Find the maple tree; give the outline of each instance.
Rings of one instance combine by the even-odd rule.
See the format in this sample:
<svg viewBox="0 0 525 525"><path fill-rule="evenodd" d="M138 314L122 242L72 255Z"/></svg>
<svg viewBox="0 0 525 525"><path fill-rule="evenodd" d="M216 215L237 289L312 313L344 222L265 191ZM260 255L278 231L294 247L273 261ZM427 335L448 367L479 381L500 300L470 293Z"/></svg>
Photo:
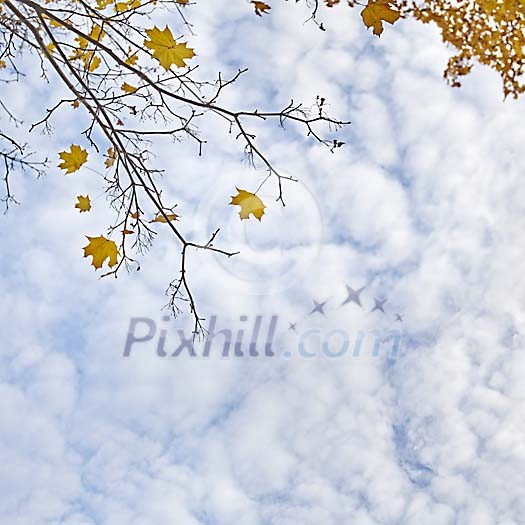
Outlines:
<svg viewBox="0 0 525 525"><path fill-rule="evenodd" d="M441 31L443 40L456 48L457 52L449 61L444 75L451 85L458 87L461 85L461 78L469 73L476 61L495 69L502 78L504 96L511 96L516 98L525 91L525 52L525 0L480 0L464 2L457 2L449 0L427 0L424 4L412 7L409 11L412 16L425 23L435 23Z"/></svg>
<svg viewBox="0 0 525 525"><path fill-rule="evenodd" d="M175 314L180 312L180 302L187 303L195 319L195 332L201 330L200 319L188 281L187 250L205 250L231 258L235 253L215 246L220 229L210 232L208 239L198 242L188 240L184 233L184 222L173 204L164 202L161 173L163 168L154 165L149 150L150 141L162 137L178 141L184 138L195 143L197 155L201 155L207 141L201 137L198 123L211 114L225 122L225 132L234 134L243 144L242 148L251 165L261 164L267 172L259 186L253 191L238 188L229 205L240 206L240 220L262 220L266 207L257 194L268 181L275 181L276 199L284 205L283 183L296 179L280 173L258 144L250 123L291 121L304 127L306 135L333 151L344 144L333 135L346 122L327 116L325 98L319 97L309 106L293 102L277 110L234 110L222 105L223 92L247 72L238 70L227 79L219 72L217 78L202 80L195 74L198 52L191 44L191 26L187 18L192 2L186 0L0 0L0 83L10 83L41 76L51 86L58 82L69 91L69 96L59 98L30 129L52 130L54 120L65 111L84 111L90 122L75 142L58 153L58 165L49 159L36 159L30 147L14 138L8 128L22 123L0 94L0 114L10 125L0 127L0 158L3 162L6 208L15 201L9 179L15 170L31 171L39 177L55 165L71 179L100 157L107 171L101 176L116 216L105 235L89 237L83 254L97 270L107 265L105 276L138 266L134 253L147 251L157 232L156 227L169 229L182 248L180 274L168 287L169 305ZM443 40L458 50L445 71L445 78L456 87L476 60L495 69L502 76L504 95L517 96L523 92L525 0L430 0L419 2L408 0L295 0L311 7L311 20L323 31L326 23L319 21L321 7L327 7L327 12L345 5L358 10L364 26L380 37L386 24L394 24L404 17L412 17L425 23L434 23L441 29ZM262 20L272 16L272 5L281 0L256 1L238 0ZM74 207L81 213L94 213L90 196L80 194ZM23 71L22 58L30 53L40 66L38 73ZM153 15L160 9L171 15L169 25L159 26L152 22Z"/></svg>
<svg viewBox="0 0 525 525"><path fill-rule="evenodd" d="M169 306L176 315L186 303L195 319L195 333L201 330L201 321L188 281L187 250L210 251L228 257L236 254L215 246L220 230L211 231L208 238L200 242L191 241L184 235L184 223L174 204L164 201L162 169L154 164L149 148L152 141L162 137L179 141L184 138L195 142L197 155L202 154L206 140L201 137L197 123L210 113L223 120L226 133L233 134L243 143L242 150L252 166L262 165L267 172L258 188L252 192L241 190L231 203L241 205L241 218L252 216L260 220L265 206L256 194L268 181L275 181L276 199L284 204L283 183L294 178L280 173L258 144L249 122L274 121L282 127L287 120L304 126L306 134L331 150L341 146L332 135L344 122L326 116L324 100L319 98L309 107L292 102L274 111L233 110L221 105L223 92L247 71L239 70L226 79L220 72L215 79L198 79L193 62L197 54L189 42L192 32L184 11L190 3L186 0L145 1L85 0L0 0L0 82L13 82L32 72L22 71L22 56L29 53L39 62L40 70L32 78L42 75L51 87L58 81L68 90L69 96L59 98L30 129L52 130L55 119L65 112L84 111L90 121L75 143L58 152L58 168L72 180L80 170L92 169L89 164L102 159L107 172L101 175L116 218L104 234L87 236L89 243L83 248L85 256L96 270L106 268L102 276L116 275L124 268L138 268L135 252L143 253L150 247L159 227L170 230L182 248L180 274L168 287ZM16 168L42 174L54 163L46 159L35 161L29 148L15 140L3 127L0 133L0 158L4 159L6 194L4 201L7 207L16 201L10 187L10 177ZM74 207L81 213L95 213L90 196L81 192ZM159 8L171 14L169 25L154 25L151 17ZM0 106L15 125L19 122L6 101L0 96ZM269 6L256 1L254 5L261 15L269 10ZM326 139L321 134L323 125L330 135ZM175 35L190 33L185 39ZM247 13L252 8L246 1Z"/></svg>
<svg viewBox="0 0 525 525"><path fill-rule="evenodd" d="M312 19L324 30L324 24L316 21L320 5L332 8L341 4L360 8L363 21L367 27L373 27L373 33L379 37L384 30L383 21L392 24L402 17L416 19L426 24L433 23L440 29L443 41L455 49L455 53L450 59L444 73L445 79L454 87L460 87L462 77L470 73L476 61L495 70L501 76L504 95L516 98L525 91L525 0L426 0L422 1L410 0L369 0L366 4L356 0L312 0L313 7Z"/></svg>

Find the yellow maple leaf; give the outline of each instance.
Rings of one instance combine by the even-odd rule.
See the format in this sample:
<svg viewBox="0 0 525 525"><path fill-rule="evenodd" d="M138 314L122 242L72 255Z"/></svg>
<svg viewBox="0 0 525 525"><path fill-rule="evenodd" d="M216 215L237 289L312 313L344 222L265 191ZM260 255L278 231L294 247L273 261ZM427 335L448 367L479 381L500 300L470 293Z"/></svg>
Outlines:
<svg viewBox="0 0 525 525"><path fill-rule="evenodd" d="M121 2L117 2L115 5L115 12L118 13L122 13L131 10L139 8L141 4L140 0L129 0L127 1Z"/></svg>
<svg viewBox="0 0 525 525"><path fill-rule="evenodd" d="M84 64L85 68L86 69L90 72L94 72L99 67L101 63L101 59L98 56L94 55L94 52L90 52L82 57L83 59Z"/></svg>
<svg viewBox="0 0 525 525"><path fill-rule="evenodd" d="M256 15L261 16L269 10L271 9L271 6L270 6L264 2L256 0L252 0L251 2L254 6L255 12Z"/></svg>
<svg viewBox="0 0 525 525"><path fill-rule="evenodd" d="M78 49L75 52L71 58L78 58L82 54L81 52L86 50L90 42L88 39L82 36L77 36L75 39L78 45ZM89 34L89 38L98 42L102 40L106 35L101 26L94 24Z"/></svg>
<svg viewBox="0 0 525 525"><path fill-rule="evenodd" d="M138 54L136 53L132 54L132 52L131 47L128 51L128 55L125 61L126 64L132 66L134 66L138 60Z"/></svg>
<svg viewBox="0 0 525 525"><path fill-rule="evenodd" d="M103 31L102 27L97 24L94 24L89 35L91 39L95 40L98 42L102 40L106 35L107 34Z"/></svg>
<svg viewBox="0 0 525 525"><path fill-rule="evenodd" d="M74 208L79 209L79 213L85 212L89 212L91 209L91 203L89 195L84 196L80 195L76 197L78 201Z"/></svg>
<svg viewBox="0 0 525 525"><path fill-rule="evenodd" d="M109 147L107 151L107 155L106 159L104 163L106 168L111 168L114 164L117 158L116 151L112 148L114 147Z"/></svg>
<svg viewBox="0 0 525 525"><path fill-rule="evenodd" d="M78 35L75 39L78 45L78 46L70 57L70 60L76 60L80 59L83 63L86 70L93 72L100 66L101 62L100 57L96 56L94 51L87 49L91 42L88 39ZM101 26L94 24L89 34L89 38L99 43L106 35Z"/></svg>
<svg viewBox="0 0 525 525"><path fill-rule="evenodd" d="M159 213L154 219L149 222L152 223L167 223L169 222L178 220L179 216L176 214L172 213L166 214L166 217Z"/></svg>
<svg viewBox="0 0 525 525"><path fill-rule="evenodd" d="M240 216L241 220L248 219L250 214L257 218L260 221L264 213L265 207L266 207L258 196L248 191L237 188L238 195L232 197L231 205L238 205L241 207Z"/></svg>
<svg viewBox="0 0 525 525"><path fill-rule="evenodd" d="M59 153L60 160L61 158L63 162L57 166L66 171L67 175L73 173L79 170L83 164L87 161L88 154L86 150L77 145L70 145L70 152L64 151Z"/></svg>
<svg viewBox="0 0 525 525"><path fill-rule="evenodd" d="M127 93L134 93L136 92L138 88L131 85L125 82L124 83L121 87L121 90Z"/></svg>
<svg viewBox="0 0 525 525"><path fill-rule="evenodd" d="M98 10L103 10L105 9L115 1L113 0L97 0L97 4L96 5Z"/></svg>
<svg viewBox="0 0 525 525"><path fill-rule="evenodd" d="M70 56L70 60L81 60L83 63L86 70L93 72L100 66L101 62L100 57L96 56L94 51L86 51L81 49L77 49L74 54Z"/></svg>
<svg viewBox="0 0 525 525"><path fill-rule="evenodd" d="M96 270L97 269L101 268L105 261L109 258L108 265L110 268L116 265L118 261L118 251L117 246L114 241L108 239L102 236L96 237L87 237L89 244L83 248L84 252L84 257L92 256L92 264Z"/></svg>
<svg viewBox="0 0 525 525"><path fill-rule="evenodd" d="M361 13L362 18L364 23L367 28L373 27L373 33L379 37L383 31L383 21L393 24L395 22L400 18L400 13L390 8L391 0L369 0L367 5Z"/></svg>
<svg viewBox="0 0 525 525"><path fill-rule="evenodd" d="M155 26L145 32L150 40L144 40L144 45L153 51L153 55L166 70L170 69L173 64L179 67L186 67L185 60L193 58L195 54L194 50L187 47L187 43L177 43L167 25L162 31Z"/></svg>

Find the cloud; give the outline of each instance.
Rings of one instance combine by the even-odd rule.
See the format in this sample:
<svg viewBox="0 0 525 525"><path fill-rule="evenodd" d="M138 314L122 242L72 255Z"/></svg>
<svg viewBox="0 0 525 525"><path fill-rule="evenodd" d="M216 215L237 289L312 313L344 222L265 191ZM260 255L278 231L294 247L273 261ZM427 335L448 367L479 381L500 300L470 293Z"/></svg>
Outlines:
<svg viewBox="0 0 525 525"><path fill-rule="evenodd" d="M51 168L46 180L16 179L14 187L24 202L2 219L0 400L2 417L0 447L1 521L18 525L39 523L72 525L113 524L335 524L519 524L523 515L523 340L525 290L521 283L525 202L523 184L523 107L514 101L501 102L499 80L493 72L477 69L460 91L446 87L440 75L449 53L431 28L409 23L387 28L379 41L366 33L356 12L343 8L326 13L327 33L308 23L305 7L288 1L260 20L242 6L198 5L191 7L198 34L193 40L205 73L251 65L251 69L226 98L234 106L269 108L287 104L290 97L312 103L317 95L325 96L333 112L354 122L341 134L347 144L333 155L292 125L286 134L270 123L254 122L257 138L275 164L302 181L285 185L286 209L274 205L276 185L266 187L269 212L260 224L242 224L227 202L235 185L256 188L266 173L241 164L242 150L220 120L209 119L204 158L197 158L192 144L158 146L158 163L166 167L166 193L179 205L183 227L200 240L221 225L220 245L242 250L237 260L191 257L191 282L203 314L218 316L220 327L238 331L262 315L266 326L272 315L279 315L275 351L296 350L299 337L311 328L318 328L321 338L334 328L346 330L353 346L359 330L395 328L394 312L403 313L406 343L397 359L371 356L370 346L358 357L327 359L317 338L308 340L317 358L221 359L219 339L210 359L160 358L155 353L163 329L170 353L178 346L177 330L192 331L189 316L168 323L162 319L165 287L178 273L179 247L161 226L154 247L141 261L141 271L99 281L82 254L84 236L104 232L110 220L104 196L97 198L89 218L73 209L76 193L102 194L101 179L91 172L79 173L74 182ZM52 157L81 130L81 123L60 117L53 137L34 135L38 149ZM151 341L134 346L130 359L121 357L132 317L151 317L157 329ZM352 303L342 308L346 285L365 286L362 311ZM375 297L388 297L386 314L368 314ZM327 302L327 316L309 315L313 299ZM8 87L9 99L21 110L26 106L19 93ZM29 121L40 115L43 100L28 107ZM298 334L288 332L288 322L298 322Z"/></svg>

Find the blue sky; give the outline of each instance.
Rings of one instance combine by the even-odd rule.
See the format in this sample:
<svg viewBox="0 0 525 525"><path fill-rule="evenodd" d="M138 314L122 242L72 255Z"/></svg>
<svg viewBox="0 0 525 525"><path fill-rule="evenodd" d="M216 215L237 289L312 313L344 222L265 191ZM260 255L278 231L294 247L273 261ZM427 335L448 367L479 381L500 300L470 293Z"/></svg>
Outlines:
<svg viewBox="0 0 525 525"><path fill-rule="evenodd" d="M72 110L57 118L53 135L33 134L36 151L51 158L51 168L41 181L20 175L12 183L20 204L0 219L0 343L0 522L12 525L224 525L347 525L516 525L524 523L525 458L523 444L525 290L521 276L524 254L525 211L523 101L503 100L498 76L478 66L459 89L449 88L441 76L450 54L433 28L406 21L387 28L379 40L367 33L357 12L343 7L325 13L326 33L304 22L308 11L293 2L273 2L272 14L259 19L242 3L197 2L190 12L198 34L188 37L203 77L248 66L251 70L227 93L224 104L237 108L276 108L292 99L312 103L318 94L327 98L333 114L353 121L340 135L347 144L333 155L291 126L286 134L273 125L256 125L258 141L275 164L300 180L285 187L286 209L274 202L276 188L270 184L261 193L269 209L262 222L238 220L238 210L227 205L236 186L254 190L265 175L242 162L242 149L219 120L206 119L201 128L209 143L200 159L192 143L154 145L158 165L166 168L165 193L177 201L186 234L201 239L220 226L219 245L242 252L234 260L191 254L191 282L203 314L219 316L222 327L240 328L239 316L279 316L278 351L294 347L300 335L310 328L346 330L352 338L360 330L392 328L394 312L402 312L406 343L397 360L363 354L359 358L271 359L159 359L155 354L157 338L134 349L130 358L121 357L132 317L154 318L161 330L166 285L177 275L180 248L163 228L138 272L101 280L81 254L86 235L103 234L112 218L102 194L101 161L68 178L55 167L58 151L81 141L82 119ZM6 89L6 96L27 122L35 121L60 91L46 87L35 73L27 82ZM351 304L341 308L346 286L363 287L363 310ZM81 216L74 207L77 194L91 194L94 210ZM388 297L385 315L367 315L375 297ZM327 301L326 316L308 315L314 300ZM190 316L172 322L170 332L191 327ZM299 321L298 334L287 332L288 322Z"/></svg>

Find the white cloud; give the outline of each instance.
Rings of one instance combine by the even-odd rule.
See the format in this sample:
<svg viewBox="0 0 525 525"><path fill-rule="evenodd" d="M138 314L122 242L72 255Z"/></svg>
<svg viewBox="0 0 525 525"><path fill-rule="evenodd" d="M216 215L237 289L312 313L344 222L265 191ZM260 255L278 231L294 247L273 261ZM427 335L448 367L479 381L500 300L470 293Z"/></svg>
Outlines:
<svg viewBox="0 0 525 525"><path fill-rule="evenodd" d="M242 153L221 122L210 118L204 158L196 158L194 144L158 147L159 163L167 167L166 190L180 205L183 227L202 236L215 225L224 227L218 242L244 250L239 258L208 264L193 256L190 277L203 313L219 315L220 328L244 326L238 317L279 316L276 350L292 349L307 328L346 329L353 344L360 329L397 327L393 313L401 311L408 336L399 359L389 360L386 353L328 360L313 338L308 344L319 353L315 359L222 359L158 358L155 349L164 326L161 309L165 285L178 275L179 248L163 230L139 272L100 282L82 255L83 235L103 233L109 221L103 196L95 202L94 214L80 216L73 208L76 193L101 194L101 179L89 171L69 179L51 169L45 181L17 180L14 187L24 202L2 219L0 403L2 416L0 450L1 521L18 525L39 523L72 525L113 524L340 524L520 524L524 513L523 340L525 290L522 284L524 211L522 106L514 101L501 102L499 81L494 73L477 69L460 91L446 87L440 75L449 53L433 29L409 23L386 29L380 41L365 32L357 13L342 8L326 14L327 33L305 24L306 10L288 1L263 18L244 16L244 6L192 6L199 35L192 39L205 72L254 65L227 99L235 106L267 108L286 104L291 96L311 103L317 94L327 97L333 112L354 121L343 134L346 146L334 154L298 135L300 128L291 127L287 135L269 123L254 123L258 138L274 162L307 186L285 185L288 207L281 213L271 201L275 186L268 186L269 213L260 224L237 222L236 209L226 206L234 186L256 187L265 174L238 163ZM152 317L158 326L153 340L135 346L129 359L121 357L131 317ZM54 137L34 135L39 150L54 155L81 130L76 122L59 120ZM362 311L353 303L342 308L345 282L356 288L366 284ZM166 347L172 352L179 345L175 329L189 329L191 318L170 326ZM9 94L19 111L39 89L32 79L28 94ZM368 314L375 297L388 297L386 316ZM327 317L309 315L313 299L327 301ZM287 322L298 321L299 336L288 331ZM29 119L38 114L43 103L31 108ZM195 221L203 209L205 224ZM209 186L218 197L210 203Z"/></svg>

